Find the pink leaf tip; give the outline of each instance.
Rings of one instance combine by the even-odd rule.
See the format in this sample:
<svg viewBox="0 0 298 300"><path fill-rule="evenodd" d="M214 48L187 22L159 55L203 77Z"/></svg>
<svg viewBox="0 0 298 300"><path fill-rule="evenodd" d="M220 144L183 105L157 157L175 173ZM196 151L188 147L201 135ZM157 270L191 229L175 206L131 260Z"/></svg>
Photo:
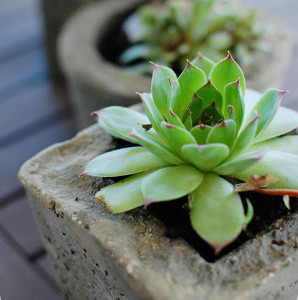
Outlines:
<svg viewBox="0 0 298 300"><path fill-rule="evenodd" d="M101 110L97 110L99 111L95 111L91 113L91 116L96 116L98 120L99 120L101 112L103 111Z"/></svg>
<svg viewBox="0 0 298 300"><path fill-rule="evenodd" d="M147 209L149 205L153 203L153 201L151 199L147 198L146 197L144 205L144 209Z"/></svg>
<svg viewBox="0 0 298 300"><path fill-rule="evenodd" d="M205 58L204 57L202 53L200 52L198 52L196 59L196 60L200 60Z"/></svg>
<svg viewBox="0 0 298 300"><path fill-rule="evenodd" d="M228 51L228 55L227 55L226 59L229 59L234 60L230 52L231 51Z"/></svg>
<svg viewBox="0 0 298 300"><path fill-rule="evenodd" d="M161 66L151 61L148 62L152 65L153 65L154 69L155 70L161 67Z"/></svg>

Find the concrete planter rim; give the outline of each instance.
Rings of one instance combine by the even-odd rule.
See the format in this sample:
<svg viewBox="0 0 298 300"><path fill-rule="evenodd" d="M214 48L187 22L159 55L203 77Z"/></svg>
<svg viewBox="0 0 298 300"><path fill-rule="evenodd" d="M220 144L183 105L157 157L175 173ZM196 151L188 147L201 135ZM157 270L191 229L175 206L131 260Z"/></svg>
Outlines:
<svg viewBox="0 0 298 300"><path fill-rule="evenodd" d="M97 49L96 45L101 35L107 31L106 27L112 22L113 17L133 9L146 0L108 0L89 5L79 10L67 23L64 27L60 35L58 45L58 52L61 64L65 73L70 76L74 73L83 80L89 80L91 84L102 86L104 81L104 87L111 86L111 81L116 83L110 88L114 93L128 97L135 93L139 88L141 92L149 92L141 90L150 86L150 78L133 73L107 61ZM282 73L290 60L292 50L292 43L290 38L278 41L278 50L275 45L277 41L272 41L272 57L264 64L263 60L264 56L256 59L257 60L250 68L256 67L260 69L259 65L263 66L260 73L258 69L255 74L262 79L259 84L260 88L256 88L257 82L256 78L248 79L248 86L255 89L259 90L262 86L262 83L269 79L269 81L274 81L274 77L280 77L276 74ZM278 34L289 32L279 21L263 12L261 12L262 17L270 20L274 26Z"/></svg>
<svg viewBox="0 0 298 300"><path fill-rule="evenodd" d="M110 87L111 92L129 97L136 92L138 87L143 88L150 86L151 79L147 77L137 75L107 61L97 49L98 38L103 35L107 31L106 27L112 22L113 17L120 15L124 12L132 9L137 5L144 3L144 0L110 0L103 1L89 5L79 10L65 25L59 37L58 46L58 53L60 62L65 72L70 74L73 72L83 80L88 80L92 84L96 86L101 86ZM80 48L75 46L80 44Z"/></svg>
<svg viewBox="0 0 298 300"><path fill-rule="evenodd" d="M258 237L247 242L238 249L225 256L213 264L205 262L196 251L183 241L171 241L163 235L164 230L162 224L140 209L120 215L111 215L102 204L93 199L94 191L94 182L89 181L87 191L82 180L78 176L90 158L112 148L112 138L96 126L92 126L79 133L76 137L69 141L52 146L38 154L23 165L19 174L19 178L27 190L46 207L50 209L53 215L58 214L63 215L65 220L73 226L79 228L98 240L98 245L104 249L127 274L129 284L134 291L144 294L144 299L218 299L218 294L223 299L261 299L262 295L277 295L281 287L279 283L283 280L294 283L293 275L297 269L298 259L297 252L293 243L298 214L294 214L280 225L274 225L271 231L263 233ZM271 243L273 233L278 237L281 233L286 242L282 249ZM63 179L58 176L67 172L67 176ZM57 185L55 190L51 181L55 181ZM79 203L75 201L76 194L80 199ZM110 238L112 230L116 235ZM66 187L68 181L71 187ZM239 289L242 293L239 298ZM99 140L101 146L98 150Z"/></svg>

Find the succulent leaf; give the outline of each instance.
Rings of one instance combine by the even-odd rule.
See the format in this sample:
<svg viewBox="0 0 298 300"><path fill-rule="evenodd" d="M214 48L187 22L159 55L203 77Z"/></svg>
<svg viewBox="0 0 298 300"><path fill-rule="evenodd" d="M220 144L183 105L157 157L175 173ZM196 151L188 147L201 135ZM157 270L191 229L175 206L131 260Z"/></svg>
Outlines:
<svg viewBox="0 0 298 300"><path fill-rule="evenodd" d="M181 91L182 105L184 111L189 104L193 96L193 93L206 82L206 77L204 72L200 69L193 65L191 62L187 61L187 66L178 78L181 89Z"/></svg>
<svg viewBox="0 0 298 300"><path fill-rule="evenodd" d="M127 178L116 183L103 188L98 192L96 193L95 198L102 202L114 213L119 213L127 211L143 205L144 205L144 199L142 195L141 189L141 185L143 181L152 171L149 171L134 175Z"/></svg>
<svg viewBox="0 0 298 300"><path fill-rule="evenodd" d="M285 107L280 107L275 115L275 116L268 127L266 128L256 137L254 142L258 142L273 138L278 136L283 135L297 128L298 126L298 116L297 112L294 111Z"/></svg>
<svg viewBox="0 0 298 300"><path fill-rule="evenodd" d="M153 202L165 201L179 198L189 194L197 188L203 179L204 175L200 171L193 167L188 165L182 165L180 166L171 166L160 169L152 173L143 181L142 186L142 190L143 196L145 200L145 205L148 205Z"/></svg>
<svg viewBox="0 0 298 300"><path fill-rule="evenodd" d="M172 152L172 150L168 148L151 137L149 135L147 132L135 128L130 134L130 136L133 140L135 142L143 146L144 147L153 154L170 163L171 164L180 165L178 164L183 164L183 161L179 156Z"/></svg>
<svg viewBox="0 0 298 300"><path fill-rule="evenodd" d="M278 179L276 182L269 184L269 187L283 189L293 189L297 190L298 184L298 155L296 155L284 152L271 150L273 151L268 151L264 157L254 165L241 172L236 172L230 175L244 181L248 179L251 174L260 175L269 174L273 176Z"/></svg>
<svg viewBox="0 0 298 300"><path fill-rule="evenodd" d="M206 76L206 78L209 78L209 75L211 70L215 64L215 62L214 62L208 58L204 56L200 53L199 53L196 58L192 61L192 65L193 64L202 70L203 70Z"/></svg>
<svg viewBox="0 0 298 300"><path fill-rule="evenodd" d="M221 123L223 121L224 117L221 112L217 107L215 101L213 101L211 105L203 109L201 114L199 118L197 119L193 118L193 123L194 125L199 124L203 124L213 126L217 124L217 123Z"/></svg>
<svg viewBox="0 0 298 300"><path fill-rule="evenodd" d="M165 161L154 155L147 150L143 147L130 147L111 151L100 155L91 160L88 164L83 174L94 176L108 177L123 176L138 173L152 169L162 167L169 165L169 162Z"/></svg>
<svg viewBox="0 0 298 300"><path fill-rule="evenodd" d="M248 89L247 88L244 97L244 107L245 105L244 114L244 118L242 126L245 126L247 123L251 121L251 117L255 112L254 108L257 103L258 102L262 95L262 94L254 90Z"/></svg>
<svg viewBox="0 0 298 300"><path fill-rule="evenodd" d="M211 144L203 145L191 144L182 146L182 151L185 157L187 157L191 162L194 165L203 172L210 172L225 159L229 156L229 148L224 144L218 144L215 143Z"/></svg>
<svg viewBox="0 0 298 300"><path fill-rule="evenodd" d="M156 106L164 117L168 118L169 108L168 110L169 106L168 100L170 95L170 85L169 78L173 80L177 80L177 77L174 71L169 68L162 66L161 66L154 64L154 68L152 80L152 84L151 86L153 99Z"/></svg>
<svg viewBox="0 0 298 300"><path fill-rule="evenodd" d="M187 130L189 131L191 130L193 125L192 116L192 112L188 107L187 111L187 115L184 121L184 125Z"/></svg>
<svg viewBox="0 0 298 300"><path fill-rule="evenodd" d="M224 107L223 114L225 118L228 118L229 112L229 106L231 106L235 115L236 126L237 132L238 132L242 124L242 123L244 116L244 105L243 94L241 89L239 80L238 80L234 82L226 85L224 89Z"/></svg>
<svg viewBox="0 0 298 300"><path fill-rule="evenodd" d="M243 152L246 149L251 145L256 133L259 116L259 115L255 113L255 114L250 122L246 126L239 134L232 149L231 154L232 156L236 156Z"/></svg>
<svg viewBox="0 0 298 300"><path fill-rule="evenodd" d="M185 129L176 126L165 122L162 122L162 129L164 134L167 138L170 143L177 153L181 154L181 147L186 144L192 144L197 142L190 132Z"/></svg>
<svg viewBox="0 0 298 300"><path fill-rule="evenodd" d="M236 125L235 121L230 119L231 120L224 121L218 124L211 129L207 137L206 141L208 144L213 143L221 143L225 144L231 149L234 143L236 136Z"/></svg>
<svg viewBox="0 0 298 300"><path fill-rule="evenodd" d="M179 82L171 79L169 77L170 87L170 92L169 99L168 104L169 102L169 106L173 111L173 112L179 116L181 116L183 112L184 108L182 107L181 98L181 91ZM171 116L167 117L170 118L170 117Z"/></svg>
<svg viewBox="0 0 298 300"><path fill-rule="evenodd" d="M238 64L235 62L230 53L229 53L227 57L221 61L216 64L213 68L210 73L210 78L213 84L219 91L223 96L224 94L224 89L226 85L231 83L234 82L239 79L240 80L240 84L243 94L245 93L245 81L243 73Z"/></svg>
<svg viewBox="0 0 298 300"><path fill-rule="evenodd" d="M208 82L198 90L196 92L199 97L203 99L203 108L205 108L211 105L214 100L215 103L217 108L221 111L222 111L223 103L223 98L219 91L217 90L210 80L208 80Z"/></svg>
<svg viewBox="0 0 298 300"><path fill-rule="evenodd" d="M185 124L185 122L189 115L189 111L191 112L192 126L194 122L195 119L195 121L201 116L203 108L203 99L197 96L196 92L192 100L187 108L184 112L182 119Z"/></svg>
<svg viewBox="0 0 298 300"><path fill-rule="evenodd" d="M175 114L171 108L170 107L169 119L169 123L176 126L183 128L185 128L185 127L183 123L179 117ZM161 120L160 125L161 126L162 121L163 121L165 120Z"/></svg>
<svg viewBox="0 0 298 300"><path fill-rule="evenodd" d="M250 147L247 151L249 152L263 150L267 151L272 150L288 153L298 155L298 136L296 135L289 135L291 136L286 136L278 137L270 139L257 143L256 143Z"/></svg>
<svg viewBox="0 0 298 300"><path fill-rule="evenodd" d="M251 222L252 219L254 214L254 210L252 205L250 201L247 199L246 198L247 207L247 211L245 219L245 223L247 224Z"/></svg>
<svg viewBox="0 0 298 300"><path fill-rule="evenodd" d="M259 134L267 128L274 117L280 104L280 103L282 96L285 92L284 91L280 91L273 89L271 89L265 92L265 93L260 99L255 106L253 110L253 111L257 111L260 116L256 133L257 136Z"/></svg>
<svg viewBox="0 0 298 300"><path fill-rule="evenodd" d="M137 93L138 97L139 96L143 103L146 114L147 115L149 119L151 124L157 133L158 132L160 131L160 124L163 120L163 118L161 114L157 108L152 98L152 95L148 93Z"/></svg>
<svg viewBox="0 0 298 300"><path fill-rule="evenodd" d="M235 239L239 235L246 223L246 219L240 197L237 193L233 193L233 185L222 178L214 174L205 174L203 181L197 189L190 195L190 207L191 211L190 216L192 225L199 235L211 245L218 252L224 247Z"/></svg>
<svg viewBox="0 0 298 300"><path fill-rule="evenodd" d="M264 158L265 152L263 151L258 151L260 152L245 154L245 155L234 158L225 162L213 170L216 174L223 175L231 175L237 172L240 172L252 166L262 159Z"/></svg>
<svg viewBox="0 0 298 300"><path fill-rule="evenodd" d="M212 127L207 125L201 124L200 125L194 126L190 131L193 136L194 136L197 142L197 144L201 145L206 144L206 140L209 133L212 128Z"/></svg>
<svg viewBox="0 0 298 300"><path fill-rule="evenodd" d="M124 108L119 106L114 106L112 107L108 107L102 110L95 113L98 117L98 121L101 127L106 130L114 136L131 142L135 141L128 135L134 127L141 127L142 124L148 124L149 122L148 118L145 115L135 111L128 108Z"/></svg>

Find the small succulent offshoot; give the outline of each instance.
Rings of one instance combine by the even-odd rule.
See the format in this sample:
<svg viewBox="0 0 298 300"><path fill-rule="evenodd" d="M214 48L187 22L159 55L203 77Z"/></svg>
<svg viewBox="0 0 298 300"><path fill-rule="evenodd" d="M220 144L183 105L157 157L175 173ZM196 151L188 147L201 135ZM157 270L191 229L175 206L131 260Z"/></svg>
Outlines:
<svg viewBox="0 0 298 300"><path fill-rule="evenodd" d="M235 56L237 61L243 66L251 63L255 51L271 52L268 42L268 36L272 36L272 28L265 22L259 19L256 9L245 9L236 5L235 1L216 0L174 0L158 1L143 5L125 22L124 29L129 40L133 44L120 56L120 62L137 72L150 74L151 70L146 61L151 60L159 64L178 69L182 71L184 67L186 58L195 56L199 50L205 55L216 61L225 57L228 50Z"/></svg>
<svg viewBox="0 0 298 300"><path fill-rule="evenodd" d="M111 151L100 155L89 162L83 174L103 177L130 176L97 192L95 197L104 203L114 213L120 213L142 206L146 207L152 203L173 200L188 195L189 201L191 223L195 231L218 252L234 240L249 223L253 215L253 207L247 199L248 209L245 213L239 192L253 190L267 194L283 195L287 204L289 196L298 196L298 135L285 135L298 127L298 115L294 110L279 106L285 91L269 89L262 95L254 90L246 90L244 75L230 54L216 64L200 54L193 62L188 61L185 69L178 78L171 68L153 64L152 93L138 93L143 103L146 115L131 109L117 106L105 108L96 112L100 126L114 136L139 145Z"/></svg>

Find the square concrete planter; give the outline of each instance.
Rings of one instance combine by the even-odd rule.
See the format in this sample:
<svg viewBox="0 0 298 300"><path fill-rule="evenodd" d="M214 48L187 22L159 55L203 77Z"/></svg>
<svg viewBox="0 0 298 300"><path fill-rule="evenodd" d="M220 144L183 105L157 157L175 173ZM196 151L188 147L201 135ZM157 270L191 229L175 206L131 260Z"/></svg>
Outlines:
<svg viewBox="0 0 298 300"><path fill-rule="evenodd" d="M81 129L91 124L90 112L111 105L129 106L137 102L139 98L135 95L136 91L146 92L150 90L151 78L133 73L107 60L103 53L98 50L100 45L106 42L106 36L114 31L113 35L118 34L121 21L141 4L149 0L107 0L89 5L78 10L66 23L59 37L58 46L58 51L60 63L67 82L77 127ZM249 65L243 68L245 74L248 87L260 91L264 91L270 87L282 88L282 81L292 53L292 43L290 39L280 38L288 31L275 19L261 14L262 19L269 20L277 35L269 41L273 51L269 54L260 51L255 54L254 61Z"/></svg>
<svg viewBox="0 0 298 300"><path fill-rule="evenodd" d="M95 192L101 187L110 183L110 179L79 177L87 162L94 157L114 147L112 137L96 126L92 126L79 133L75 138L67 142L51 146L25 163L20 170L19 177L25 187L40 230L44 245L50 257L59 287L66 299L99 299L110 300L121 299L132 300L136 299L167 300L206 300L237 300L276 299L295 300L298 293L297 276L298 264L297 241L297 229L298 213L279 220L264 232L214 263L208 263L191 247L182 240L171 240L165 237L165 228L162 223L143 209L137 209L124 214L112 215L104 205L94 199Z"/></svg>

